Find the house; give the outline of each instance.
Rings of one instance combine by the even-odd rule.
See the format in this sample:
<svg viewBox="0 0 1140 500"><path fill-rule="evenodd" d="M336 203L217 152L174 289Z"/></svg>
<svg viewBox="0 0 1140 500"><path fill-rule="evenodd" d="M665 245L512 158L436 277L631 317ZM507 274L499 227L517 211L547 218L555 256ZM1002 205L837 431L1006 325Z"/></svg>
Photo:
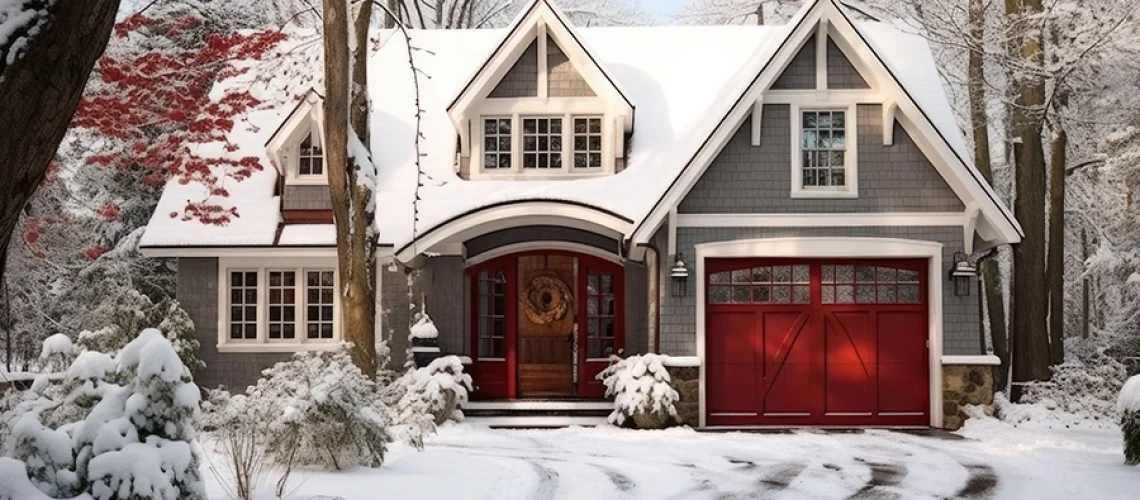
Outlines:
<svg viewBox="0 0 1140 500"><path fill-rule="evenodd" d="M836 0L809 0L787 26L575 28L550 0L533 0L506 29L411 32L417 87L402 36L390 36L373 57L371 142L378 176L379 333L402 364L410 313L423 309L435 319L443 351L468 357L479 399L603 398L596 376L611 356L655 351L672 356L674 379L687 402L686 420L696 426L806 425L955 427L961 423L960 405L992 399L992 355L987 353L972 265L992 247L1019 242L1021 231L1013 216L974 168L926 41L880 22L857 20ZM299 350L328 349L340 338L331 207L322 157L321 95L309 91L293 106L255 112L233 128L236 153L261 157L265 170L228 188L240 217L224 227L171 218L194 193L195 185L169 185L140 245L149 256L178 258L178 295L197 325L206 364L200 384L241 387L254 381L261 369Z"/></svg>

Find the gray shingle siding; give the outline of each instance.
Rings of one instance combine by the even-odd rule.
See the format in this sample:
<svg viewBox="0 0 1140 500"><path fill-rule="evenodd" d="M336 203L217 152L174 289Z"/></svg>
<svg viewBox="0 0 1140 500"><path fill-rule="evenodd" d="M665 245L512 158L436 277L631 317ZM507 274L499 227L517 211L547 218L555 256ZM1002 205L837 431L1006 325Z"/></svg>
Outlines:
<svg viewBox="0 0 1140 500"><path fill-rule="evenodd" d="M488 96L493 98L538 97L538 43L536 41L531 43L512 67Z"/></svg>
<svg viewBox="0 0 1140 500"><path fill-rule="evenodd" d="M177 298L194 323L197 337L201 345L200 352L201 358L207 367L199 372L195 381L200 387L211 388L223 386L232 391L243 391L259 379L261 371L280 361L288 360L290 353L219 353L217 348L218 338L218 258L213 258L178 258Z"/></svg>
<svg viewBox="0 0 1140 500"><path fill-rule="evenodd" d="M938 242L943 244L942 259L939 272L949 269L955 252L962 251L962 233L959 227L814 227L810 228L678 228L677 233L677 250L682 253L689 268L695 270L695 245L703 243L761 238L804 237L869 237L896 238ZM978 301L977 296L958 297L953 294L953 283L943 278L943 350L946 355L983 354ZM660 323L661 352L673 355L696 355L696 279L689 279L687 294L682 298L663 293ZM665 248L665 232L660 230L653 239L659 248ZM661 266L661 283L669 283L668 266Z"/></svg>
<svg viewBox="0 0 1140 500"><path fill-rule="evenodd" d="M882 146L882 110L880 105L859 105L857 109L858 143L858 199L817 199L791 198L791 131L789 105L764 105L761 146L751 146L752 119L748 117L679 206L680 213L820 213L843 212L939 212L964 210L963 204L899 124L895 123L895 146Z"/></svg>
<svg viewBox="0 0 1140 500"><path fill-rule="evenodd" d="M626 343L625 350L626 354L644 353L648 351L648 270L644 265L628 262L625 265L625 327Z"/></svg>
<svg viewBox="0 0 1140 500"><path fill-rule="evenodd" d="M827 65L828 87L832 89L868 89L871 87L831 38L829 38L827 45Z"/></svg>
<svg viewBox="0 0 1140 500"><path fill-rule="evenodd" d="M799 90L816 88L816 68L815 55L816 51L815 34L807 40L805 44L773 84L771 88L775 90Z"/></svg>
<svg viewBox="0 0 1140 500"><path fill-rule="evenodd" d="M559 46L548 35L547 39L548 93L549 97L595 97L595 93L579 73Z"/></svg>
<svg viewBox="0 0 1140 500"><path fill-rule="evenodd" d="M391 366L395 369L402 367L406 358L410 321L413 314L425 310L430 315L439 332L440 350L446 354L461 354L466 352L466 320L464 298L466 293L463 258L456 256L431 257L424 266L410 276L399 266L393 270L387 265L382 265L380 306L382 314L381 327L382 338L388 340L392 355ZM411 303L409 299L409 276L411 280Z"/></svg>
<svg viewBox="0 0 1140 500"><path fill-rule="evenodd" d="M283 210L332 210L329 187L327 185L285 185L282 200Z"/></svg>

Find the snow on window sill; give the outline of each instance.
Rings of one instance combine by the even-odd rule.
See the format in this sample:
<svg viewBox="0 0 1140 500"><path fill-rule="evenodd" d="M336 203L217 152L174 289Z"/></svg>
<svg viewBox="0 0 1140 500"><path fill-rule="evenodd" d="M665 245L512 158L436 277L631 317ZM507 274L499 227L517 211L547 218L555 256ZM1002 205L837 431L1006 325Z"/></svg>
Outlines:
<svg viewBox="0 0 1140 500"><path fill-rule="evenodd" d="M337 349L341 343L334 341L313 341L315 342L301 343L238 343L216 344L219 353L288 353L306 351L329 351Z"/></svg>

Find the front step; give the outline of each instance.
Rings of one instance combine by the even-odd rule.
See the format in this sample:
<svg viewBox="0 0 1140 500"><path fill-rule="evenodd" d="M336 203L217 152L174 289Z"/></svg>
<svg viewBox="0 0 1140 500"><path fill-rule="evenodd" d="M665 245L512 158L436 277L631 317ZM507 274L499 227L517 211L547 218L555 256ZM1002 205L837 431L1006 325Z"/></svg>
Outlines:
<svg viewBox="0 0 1140 500"><path fill-rule="evenodd" d="M465 404L462 409L465 415L469 417L574 417L603 418L610 414L613 408L613 403L606 401L541 400L498 400L496 401L476 401Z"/></svg>

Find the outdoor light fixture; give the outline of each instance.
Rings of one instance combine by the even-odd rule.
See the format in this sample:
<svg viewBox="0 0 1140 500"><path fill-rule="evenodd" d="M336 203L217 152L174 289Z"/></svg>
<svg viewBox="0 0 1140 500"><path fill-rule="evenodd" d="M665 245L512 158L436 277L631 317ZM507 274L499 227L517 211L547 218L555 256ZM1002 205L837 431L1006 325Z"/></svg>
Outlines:
<svg viewBox="0 0 1140 500"><path fill-rule="evenodd" d="M954 256L954 263L949 274L951 279L954 283L955 296L969 296L971 287L972 278L976 277L978 273L977 266L970 262L969 258L963 252L957 252Z"/></svg>
<svg viewBox="0 0 1140 500"><path fill-rule="evenodd" d="M684 262L682 254L678 254L677 259L671 270L672 284L672 295L676 297L682 297L686 295L687 291L687 284L689 272Z"/></svg>

